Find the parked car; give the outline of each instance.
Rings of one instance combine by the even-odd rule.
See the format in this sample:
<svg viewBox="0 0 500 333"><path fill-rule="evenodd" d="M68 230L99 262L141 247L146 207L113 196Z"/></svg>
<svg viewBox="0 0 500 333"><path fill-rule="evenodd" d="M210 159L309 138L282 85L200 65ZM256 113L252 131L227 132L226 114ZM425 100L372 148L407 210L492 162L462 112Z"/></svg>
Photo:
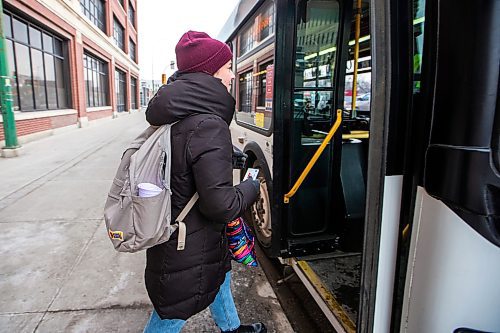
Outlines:
<svg viewBox="0 0 500 333"><path fill-rule="evenodd" d="M366 93L356 97L356 109L359 111L370 111L370 103L371 99L370 97L370 93Z"/></svg>

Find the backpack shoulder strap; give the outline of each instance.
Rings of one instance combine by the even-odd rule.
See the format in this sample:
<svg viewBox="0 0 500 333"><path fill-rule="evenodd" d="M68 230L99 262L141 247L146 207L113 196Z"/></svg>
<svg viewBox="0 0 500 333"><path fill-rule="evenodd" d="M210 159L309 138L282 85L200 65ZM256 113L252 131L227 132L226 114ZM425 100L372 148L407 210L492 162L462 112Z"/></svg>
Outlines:
<svg viewBox="0 0 500 333"><path fill-rule="evenodd" d="M198 199L199 197L197 191L186 205L179 215L176 220L176 223L178 223L178 231L179 229L178 237L177 250L184 250L185 246L186 232L186 226L184 222L183 221Z"/></svg>
<svg viewBox="0 0 500 333"><path fill-rule="evenodd" d="M144 143L148 138L156 132L156 130L160 128L159 126L150 126L146 129L128 145L126 151L130 149L138 150ZM126 153L124 152L123 156Z"/></svg>

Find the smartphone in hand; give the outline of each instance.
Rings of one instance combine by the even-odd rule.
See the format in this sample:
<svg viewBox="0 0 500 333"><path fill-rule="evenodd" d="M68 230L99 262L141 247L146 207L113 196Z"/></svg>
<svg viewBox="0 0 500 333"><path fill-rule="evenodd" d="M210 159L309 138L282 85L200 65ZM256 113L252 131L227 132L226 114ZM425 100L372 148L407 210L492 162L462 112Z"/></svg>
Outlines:
<svg viewBox="0 0 500 333"><path fill-rule="evenodd" d="M248 168L250 169L247 169L246 173L243 179L244 180L250 178L254 180L256 180L259 172L259 169L252 168Z"/></svg>

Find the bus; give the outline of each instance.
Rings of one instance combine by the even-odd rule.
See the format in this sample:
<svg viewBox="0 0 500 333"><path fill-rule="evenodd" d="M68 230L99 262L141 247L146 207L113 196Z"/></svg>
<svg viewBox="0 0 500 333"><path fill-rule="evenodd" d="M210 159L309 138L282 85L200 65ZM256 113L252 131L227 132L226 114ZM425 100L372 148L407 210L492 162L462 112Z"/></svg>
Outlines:
<svg viewBox="0 0 500 333"><path fill-rule="evenodd" d="M247 168L258 168L262 193L247 217L265 254L293 267L338 332L500 332L500 114L499 110L500 28L500 0L461 1L447 0L240 0L218 36L233 49L233 70L236 77L232 89L236 102L235 118L230 126L233 143L248 155Z"/></svg>

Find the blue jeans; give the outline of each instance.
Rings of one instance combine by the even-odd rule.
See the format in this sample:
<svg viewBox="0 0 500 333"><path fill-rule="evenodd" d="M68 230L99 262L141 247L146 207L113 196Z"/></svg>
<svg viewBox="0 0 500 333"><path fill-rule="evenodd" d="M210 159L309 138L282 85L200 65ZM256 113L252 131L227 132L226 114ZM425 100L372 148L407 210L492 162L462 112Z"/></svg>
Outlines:
<svg viewBox="0 0 500 333"><path fill-rule="evenodd" d="M224 283L222 284L218 293L213 303L209 306L211 313L211 315L218 327L223 331L229 331L236 330L240 325L240 320L235 306L230 287L231 274L227 271ZM162 320L154 309L143 333L179 333L186 322L187 321L179 319L170 319Z"/></svg>

